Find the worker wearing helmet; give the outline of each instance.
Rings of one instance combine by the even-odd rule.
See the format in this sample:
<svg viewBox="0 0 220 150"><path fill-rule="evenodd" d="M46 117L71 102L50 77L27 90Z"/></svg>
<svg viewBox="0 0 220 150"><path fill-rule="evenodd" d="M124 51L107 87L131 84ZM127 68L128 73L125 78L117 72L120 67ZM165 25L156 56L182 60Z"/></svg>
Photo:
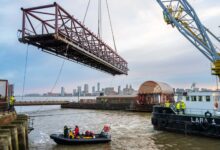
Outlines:
<svg viewBox="0 0 220 150"><path fill-rule="evenodd" d="M9 106L9 110L14 111L14 106L15 100L14 96L11 96L10 99Z"/></svg>
<svg viewBox="0 0 220 150"><path fill-rule="evenodd" d="M74 134L72 133L75 132L70 130L69 133L69 138L72 139L74 138Z"/></svg>
<svg viewBox="0 0 220 150"><path fill-rule="evenodd" d="M177 114L179 114L181 106L180 107L180 102L177 102L176 105Z"/></svg>
<svg viewBox="0 0 220 150"><path fill-rule="evenodd" d="M184 101L182 99L181 102L181 110L184 115L185 113L186 105Z"/></svg>
<svg viewBox="0 0 220 150"><path fill-rule="evenodd" d="M77 138L79 135L79 128L76 124L74 131L74 138Z"/></svg>
<svg viewBox="0 0 220 150"><path fill-rule="evenodd" d="M170 103L169 100L166 100L165 105L166 108L169 108L170 107Z"/></svg>
<svg viewBox="0 0 220 150"><path fill-rule="evenodd" d="M105 126L104 124L103 130L101 132L100 136L105 138L108 137L108 133L110 130L110 126L106 124Z"/></svg>
<svg viewBox="0 0 220 150"><path fill-rule="evenodd" d="M64 129L64 138L68 138L68 134L69 130L67 126L65 124Z"/></svg>

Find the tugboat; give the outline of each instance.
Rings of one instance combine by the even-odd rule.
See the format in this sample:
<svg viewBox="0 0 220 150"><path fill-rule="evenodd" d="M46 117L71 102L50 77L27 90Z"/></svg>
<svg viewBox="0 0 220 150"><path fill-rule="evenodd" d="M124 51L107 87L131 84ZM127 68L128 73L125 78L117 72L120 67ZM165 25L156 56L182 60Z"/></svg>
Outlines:
<svg viewBox="0 0 220 150"><path fill-rule="evenodd" d="M220 91L196 91L198 92L192 91L194 92L189 92L184 94L182 98L182 102L184 102L186 106L185 113L183 114L182 112L178 113L176 109L175 104L171 104L170 107L160 106L162 105L156 105L154 106L151 120L155 130L161 130L166 131L177 132L187 134L199 135L217 138L220 138L220 111L219 107L220 97Z"/></svg>

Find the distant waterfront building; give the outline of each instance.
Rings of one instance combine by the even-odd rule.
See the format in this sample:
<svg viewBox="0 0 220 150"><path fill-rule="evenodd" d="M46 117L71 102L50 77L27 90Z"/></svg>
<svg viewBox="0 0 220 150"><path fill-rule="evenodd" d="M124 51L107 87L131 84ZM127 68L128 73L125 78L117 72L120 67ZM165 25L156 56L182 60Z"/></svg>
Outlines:
<svg viewBox="0 0 220 150"><path fill-rule="evenodd" d="M118 86L118 95L122 94L121 93L121 86Z"/></svg>
<svg viewBox="0 0 220 150"><path fill-rule="evenodd" d="M193 91L195 92L199 92L201 90L198 88L194 88Z"/></svg>
<svg viewBox="0 0 220 150"><path fill-rule="evenodd" d="M192 89L185 89L185 92L192 92Z"/></svg>
<svg viewBox="0 0 220 150"><path fill-rule="evenodd" d="M132 86L131 83L129 89L132 89Z"/></svg>
<svg viewBox="0 0 220 150"><path fill-rule="evenodd" d="M127 83L126 88L123 89L123 95L134 95L138 92L136 91L132 88L132 85L128 86L128 85Z"/></svg>
<svg viewBox="0 0 220 150"><path fill-rule="evenodd" d="M82 90L81 86L78 86L77 89L77 96L81 96L82 94Z"/></svg>
<svg viewBox="0 0 220 150"><path fill-rule="evenodd" d="M73 96L77 96L77 90L75 89L73 89Z"/></svg>
<svg viewBox="0 0 220 150"><path fill-rule="evenodd" d="M98 81L97 86L97 92L100 92L100 83Z"/></svg>
<svg viewBox="0 0 220 150"><path fill-rule="evenodd" d="M128 86L127 84L126 86L123 90L123 95L128 95L128 91L129 93L128 89L129 91Z"/></svg>
<svg viewBox="0 0 220 150"><path fill-rule="evenodd" d="M59 93L55 93L47 92L49 93L44 93L43 96L50 97L58 97L62 95Z"/></svg>
<svg viewBox="0 0 220 150"><path fill-rule="evenodd" d="M29 94L24 95L27 97L40 97L41 95L42 94L34 93L31 93Z"/></svg>
<svg viewBox="0 0 220 150"><path fill-rule="evenodd" d="M175 92L177 93L181 93L185 92L185 90L180 88L177 88Z"/></svg>
<svg viewBox="0 0 220 150"><path fill-rule="evenodd" d="M114 91L114 87L108 87L104 89L104 94L108 96L109 95L116 95L118 94Z"/></svg>
<svg viewBox="0 0 220 150"><path fill-rule="evenodd" d="M89 93L89 88L88 84L84 84L84 93L85 95Z"/></svg>
<svg viewBox="0 0 220 150"><path fill-rule="evenodd" d="M74 95L71 93L65 93L65 96L68 97L72 97Z"/></svg>
<svg viewBox="0 0 220 150"><path fill-rule="evenodd" d="M95 86L93 86L92 89L92 94L96 93L95 92Z"/></svg>
<svg viewBox="0 0 220 150"><path fill-rule="evenodd" d="M63 87L61 87L61 96L65 96L65 88Z"/></svg>
<svg viewBox="0 0 220 150"><path fill-rule="evenodd" d="M181 96L185 94L183 93L187 92L185 90L180 88L176 88L175 93L175 94Z"/></svg>
<svg viewBox="0 0 220 150"><path fill-rule="evenodd" d="M212 89L202 88L201 87L201 91L203 92L214 91Z"/></svg>

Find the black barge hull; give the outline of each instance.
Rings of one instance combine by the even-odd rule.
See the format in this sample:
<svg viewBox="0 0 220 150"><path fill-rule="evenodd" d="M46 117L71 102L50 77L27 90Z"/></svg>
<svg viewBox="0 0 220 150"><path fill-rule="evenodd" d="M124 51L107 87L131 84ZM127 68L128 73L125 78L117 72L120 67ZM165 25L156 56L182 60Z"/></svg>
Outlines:
<svg viewBox="0 0 220 150"><path fill-rule="evenodd" d="M220 119L219 117L215 117L202 115L181 115L175 114L175 113L171 108L167 108L159 106L154 106L154 107L151 120L155 130L167 131L171 132L182 133L188 135L194 135L205 136L215 138L220 138Z"/></svg>

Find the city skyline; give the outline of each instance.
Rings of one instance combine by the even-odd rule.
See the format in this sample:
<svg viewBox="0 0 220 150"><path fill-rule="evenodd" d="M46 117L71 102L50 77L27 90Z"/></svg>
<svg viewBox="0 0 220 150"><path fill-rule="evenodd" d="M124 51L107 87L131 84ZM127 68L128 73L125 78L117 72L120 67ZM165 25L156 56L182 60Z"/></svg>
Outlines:
<svg viewBox="0 0 220 150"><path fill-rule="evenodd" d="M64 97L81 96L79 97L88 96L100 96L100 92L101 93L105 94L102 96L112 96L117 95L121 96L136 95L138 94L138 89L133 89L131 84L129 85L127 84L122 90L120 84L117 88L113 87L104 87L99 93L97 90L93 91L93 90L86 95L84 91L82 90L81 86L77 86L77 89L73 89L73 92L65 91L65 87L61 87L60 90L60 92L56 93L46 92L48 93L30 93L23 95L26 96L31 96L35 97L40 96L51 96L60 97ZM212 91L212 89L210 89L202 87L197 87L196 85L188 88L173 88L174 93L178 95L182 95L186 92L190 92L194 91L196 92L201 91L205 92L210 91ZM92 89L96 88L94 87L96 86L92 86ZM78 90L82 92L80 92L78 94ZM20 95L15 95L18 96L22 96ZM192 86L194 84L193 82ZM80 93L82 94L79 94Z"/></svg>
<svg viewBox="0 0 220 150"><path fill-rule="evenodd" d="M69 96L99 96L101 92L102 93L105 95L132 95L136 94L138 89L133 89L133 88L131 84L126 84L126 85L122 90L121 87L123 86L111 87L103 87L101 88L102 90L99 89L101 84L98 81L97 86L97 87L92 85L86 84L85 84L81 86L77 86L77 88L73 88L72 91L73 92L65 90L65 87L63 86L60 87L60 92L54 92L36 93L28 93L24 95L27 96L62 96L60 97ZM91 87L91 92L89 89L90 85ZM83 87L85 88L82 88ZM96 89L98 90L95 90Z"/></svg>

